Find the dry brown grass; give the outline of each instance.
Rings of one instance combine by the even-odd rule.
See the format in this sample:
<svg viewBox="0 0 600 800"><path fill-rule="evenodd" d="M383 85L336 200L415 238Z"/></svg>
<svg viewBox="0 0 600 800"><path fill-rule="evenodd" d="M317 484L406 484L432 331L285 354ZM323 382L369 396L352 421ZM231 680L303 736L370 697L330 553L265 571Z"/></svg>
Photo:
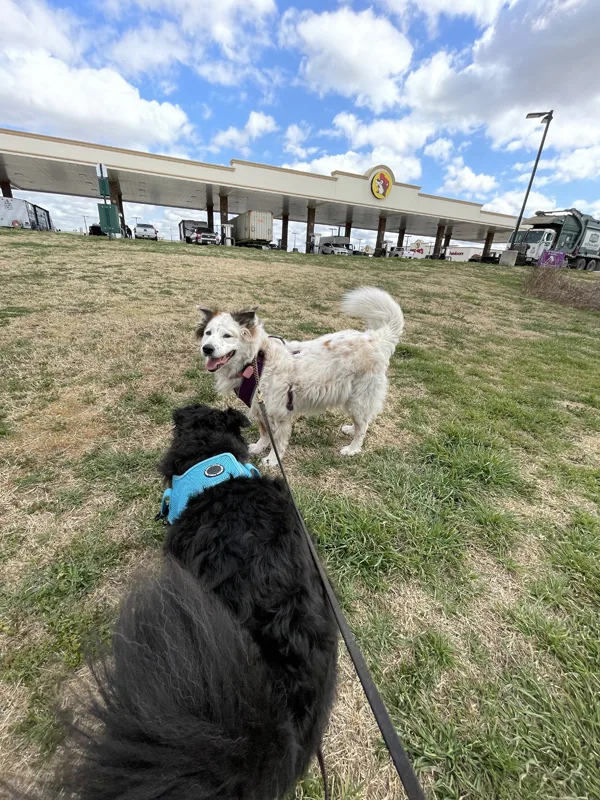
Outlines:
<svg viewBox="0 0 600 800"><path fill-rule="evenodd" d="M553 268L533 266L529 269L524 282L524 291L530 295L574 308L589 310L600 311L600 281L595 276L585 281L579 276L575 277L567 271Z"/></svg>
<svg viewBox="0 0 600 800"><path fill-rule="evenodd" d="M521 274L477 265L359 262L340 265L335 259L199 250L162 244L96 242L66 236L28 236L25 232L0 238L0 262L11 299L4 324L0 309L1 400L10 435L0 437L1 510L5 540L0 545L4 586L13 593L36 571L58 563L100 520L107 519L99 532L108 546L132 543L71 605L85 612L96 605L114 608L136 569L154 562L162 533L151 522L161 488L153 471L154 457L169 439L169 409L192 399L225 404L213 398L209 380L198 366L194 333L197 303L229 308L259 304L269 330L295 339L349 326L337 307L343 291L360 284L378 283L399 298L406 311L406 332L390 371L390 392L385 411L367 434L365 459L372 465L370 476L361 471L361 459L349 462L337 456L345 441L339 430L344 416L333 411L317 421L298 420L291 441L288 463L290 479L307 496L317 496L334 509L339 496L369 510L394 492L380 488L374 453L387 453L414 470L421 469L419 444L427 436L436 437L448 422L515 434L503 441L519 465L519 473L533 487L530 495L479 489L477 500L514 514L515 540L509 558L517 568L505 567L506 551L487 550L470 527L465 534L459 512L447 525L458 526L462 537L447 546L462 549L449 577L443 558L425 539L422 573L401 563L370 589L361 588L361 564L352 584L352 624L360 631L381 614L391 614L405 640L435 629L459 658L454 668L442 671L419 700L431 705L433 720L446 707L452 712L452 690L458 679L486 682L485 669L469 657L469 642L475 635L488 657L491 679L499 680L506 665L517 670L521 665L537 664L533 644L507 620L506 611L526 600L528 583L548 570L544 533L550 526L569 524L574 509L593 509L579 484L560 485L553 466L573 464L573 452L581 451L584 468L597 465L598 429L590 427L594 412L591 382L577 366L564 375L556 368L547 376L537 368L549 352L535 348L550 342L554 349L558 330L591 371L597 363L596 317L564 308L558 321L555 309L520 295ZM335 799L388 800L402 795L387 759L375 755L379 735L345 656L341 658L341 679L325 755L336 786ZM39 728L17 737L14 726L29 712L37 684L9 680L0 684L7 712L0 721L0 759L27 783L38 768L35 758L42 743ZM527 388L533 394L557 391L555 407L565 416L551 430L570 437L571 449L545 451L554 434L526 426L538 421L535 415L515 419L502 406L488 417L483 414L491 392L495 400L511 399ZM30 620L16 627L12 618L0 643L6 652L47 640L50 635L43 614L29 610ZM145 473L132 466L132 495L121 494L119 484L104 475L92 459L140 454ZM413 514L401 535L420 530L420 514L436 514L441 500L416 482L401 513ZM342 559L352 560L334 527L318 532L327 549L335 582L339 545ZM383 676L411 657L408 643L380 658ZM432 788L447 767L442 759L426 781L439 798L452 796L447 788ZM44 665L44 680L69 676L59 657ZM583 287L597 287L595 276L571 278ZM457 767L469 762L469 747L458 748ZM524 800L512 782L503 796ZM464 789L462 795L487 800L487 795ZM460 598L460 581L471 588ZM442 557L438 571L428 562ZM519 449L523 434L530 449ZM425 728L431 721L426 716L419 722Z"/></svg>

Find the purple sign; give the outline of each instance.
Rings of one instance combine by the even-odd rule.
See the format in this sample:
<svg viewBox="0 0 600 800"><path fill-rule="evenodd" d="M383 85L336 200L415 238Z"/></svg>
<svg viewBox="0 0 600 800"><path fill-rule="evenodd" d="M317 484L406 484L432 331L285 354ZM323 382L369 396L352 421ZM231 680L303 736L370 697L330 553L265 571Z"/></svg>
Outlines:
<svg viewBox="0 0 600 800"><path fill-rule="evenodd" d="M538 261L538 265L541 266L558 268L563 266L565 261L565 253L557 251L544 250Z"/></svg>

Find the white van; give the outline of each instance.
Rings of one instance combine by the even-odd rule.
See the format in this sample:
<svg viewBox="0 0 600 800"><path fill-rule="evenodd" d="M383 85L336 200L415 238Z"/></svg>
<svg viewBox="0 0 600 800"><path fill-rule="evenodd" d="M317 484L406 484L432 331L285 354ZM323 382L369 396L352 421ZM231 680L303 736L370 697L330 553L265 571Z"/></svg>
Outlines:
<svg viewBox="0 0 600 800"><path fill-rule="evenodd" d="M134 230L134 235L136 239L147 239L158 240L158 232L153 225L149 224L137 224Z"/></svg>

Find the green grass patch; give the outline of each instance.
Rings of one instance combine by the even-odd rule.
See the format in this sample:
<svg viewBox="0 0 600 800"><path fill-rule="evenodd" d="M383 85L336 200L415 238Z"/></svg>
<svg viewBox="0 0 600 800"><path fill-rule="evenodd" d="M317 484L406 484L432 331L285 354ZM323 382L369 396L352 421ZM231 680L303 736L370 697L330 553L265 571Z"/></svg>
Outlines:
<svg viewBox="0 0 600 800"><path fill-rule="evenodd" d="M401 300L407 327L389 367L391 389L383 421L367 434L364 453L353 459L341 458L340 412L296 421L290 447L289 475L328 570L403 739L432 796L444 800L572 800L599 796L600 727L598 718L599 494L596 437L600 430L598 315L522 295L523 270L484 265L375 259L340 259L233 248L191 248L168 242L132 242L0 230L8 267L3 275L11 297L0 317L0 452L8 492L0 553L5 581L0 588L3 650L0 677L9 693L24 692L27 707L11 734L48 755L60 740L53 712L61 681L79 668L86 650L106 640L128 569L160 550L166 530L153 522L162 489L156 468L167 440L173 408L191 403L220 404L193 339L196 301L225 308L259 303L268 331L292 338L311 338L353 324L338 313L342 293L363 283L381 286ZM369 783L388 756L379 743L374 763L355 746L356 731L338 732L353 753L352 763L339 763L330 780L335 800L367 800ZM298 789L298 797L323 800L322 783L314 769Z"/></svg>
<svg viewBox="0 0 600 800"><path fill-rule="evenodd" d="M162 453L158 450L134 450L127 452L108 449L98 449L87 454L74 465L75 474L86 481L90 488L96 483L113 492L118 500L125 503L135 500L148 498L156 494L159 481L157 469Z"/></svg>

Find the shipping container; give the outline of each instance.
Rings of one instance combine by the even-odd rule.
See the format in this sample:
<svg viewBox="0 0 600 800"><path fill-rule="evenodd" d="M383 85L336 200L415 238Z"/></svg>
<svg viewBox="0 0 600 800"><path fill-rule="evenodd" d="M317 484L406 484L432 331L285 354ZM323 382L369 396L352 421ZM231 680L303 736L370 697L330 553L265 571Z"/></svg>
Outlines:
<svg viewBox="0 0 600 800"><path fill-rule="evenodd" d="M271 212L265 211L248 211L234 218L230 221L233 227L233 235L236 245L247 246L256 246L269 245L273 238L273 216Z"/></svg>

